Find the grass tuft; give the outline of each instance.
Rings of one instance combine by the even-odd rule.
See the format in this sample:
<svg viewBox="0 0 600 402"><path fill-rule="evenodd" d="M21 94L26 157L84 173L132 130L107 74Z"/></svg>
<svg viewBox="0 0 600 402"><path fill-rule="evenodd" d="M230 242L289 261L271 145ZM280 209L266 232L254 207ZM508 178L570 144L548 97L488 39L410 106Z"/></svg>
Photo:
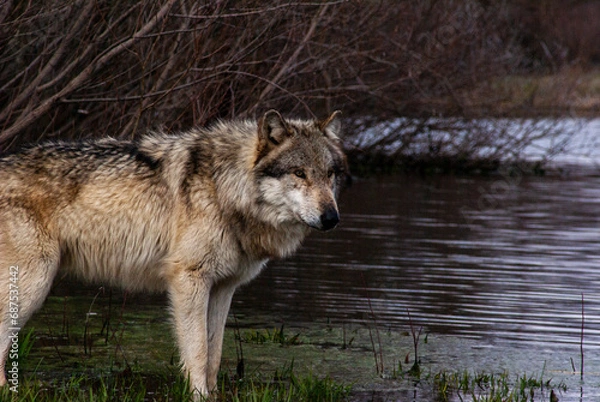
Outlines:
<svg viewBox="0 0 600 402"><path fill-rule="evenodd" d="M275 328L272 330L267 329L263 330L248 330L241 334L236 334L236 340L248 343L262 344L267 343L274 343L279 344L282 346L298 345L302 343L299 338L301 334L287 335L284 330L284 324L279 329Z"/></svg>
<svg viewBox="0 0 600 402"><path fill-rule="evenodd" d="M507 371L498 374L482 373L471 373L466 371L461 373L453 373L441 372L433 375L433 387L439 401L451 401L455 395L461 400L470 400L474 402L522 402L533 400L538 396L544 396L541 400L549 399L551 395L555 395L555 391L566 392L566 385L562 382L554 384L551 379L544 380L542 375L538 378L526 374L517 376L513 381Z"/></svg>
<svg viewBox="0 0 600 402"><path fill-rule="evenodd" d="M54 402L58 401L75 402L105 402L116 401L131 402L154 401L159 402L190 401L192 397L187 380L174 371L149 376L127 370L124 372L105 376L93 377L83 374L77 374L60 383L46 382L35 376L27 377L19 384L18 392L13 392L7 387L0 388L0 401L13 402ZM210 401L257 402L263 401L276 402L288 402L292 401L303 402L335 402L345 400L350 392L350 386L338 384L329 377L321 378L311 374L304 376L295 376L291 366L276 372L271 380L266 381L258 375L240 380L225 374L221 376L218 391L211 397Z"/></svg>

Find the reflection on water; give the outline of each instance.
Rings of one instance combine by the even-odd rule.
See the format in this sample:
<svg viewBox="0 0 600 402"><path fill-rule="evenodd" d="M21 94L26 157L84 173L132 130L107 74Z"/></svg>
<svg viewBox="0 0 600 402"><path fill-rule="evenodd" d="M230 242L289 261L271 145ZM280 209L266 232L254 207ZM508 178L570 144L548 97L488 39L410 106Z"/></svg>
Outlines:
<svg viewBox="0 0 600 402"><path fill-rule="evenodd" d="M506 175L486 178L474 177L441 177L425 178L402 176L358 181L342 195L342 223L334 232L313 235L296 256L284 261L272 262L259 278L237 293L234 302L234 312L257 311L277 315L294 322L328 319L340 323L362 322L373 323L373 313L379 325L395 328L407 328L407 311L431 333L446 334L475 338L495 343L569 347L580 343L583 294L585 302L585 344L588 349L600 348L600 249L599 244L600 196L600 177L538 178Z"/></svg>

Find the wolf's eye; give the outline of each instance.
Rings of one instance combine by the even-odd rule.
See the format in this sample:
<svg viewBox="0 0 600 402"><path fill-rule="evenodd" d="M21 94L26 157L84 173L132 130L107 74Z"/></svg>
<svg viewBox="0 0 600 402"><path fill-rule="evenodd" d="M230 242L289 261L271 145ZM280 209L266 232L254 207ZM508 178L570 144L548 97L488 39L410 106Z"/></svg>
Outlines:
<svg viewBox="0 0 600 402"><path fill-rule="evenodd" d="M333 177L335 173L334 170L329 170L328 173L328 178L332 178Z"/></svg>
<svg viewBox="0 0 600 402"><path fill-rule="evenodd" d="M306 179L306 174L304 170L300 169L296 169L294 172L294 175L302 179Z"/></svg>

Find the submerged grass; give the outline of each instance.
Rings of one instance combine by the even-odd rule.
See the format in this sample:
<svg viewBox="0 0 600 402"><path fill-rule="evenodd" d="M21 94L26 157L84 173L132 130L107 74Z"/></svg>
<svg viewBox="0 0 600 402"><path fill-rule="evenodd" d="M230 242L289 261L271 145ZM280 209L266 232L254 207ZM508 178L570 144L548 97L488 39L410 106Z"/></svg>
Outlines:
<svg viewBox="0 0 600 402"><path fill-rule="evenodd" d="M271 330L267 329L259 329L261 330L251 329L247 330L236 335L236 340L248 343L263 344L269 342L279 344L282 346L297 345L301 344L299 332L293 335L286 335L283 324L279 328L275 328Z"/></svg>
<svg viewBox="0 0 600 402"><path fill-rule="evenodd" d="M461 373L451 373L441 372L432 376L432 382L437 401L466 400L477 402L515 402L541 400L550 400L558 392L566 392L567 388L563 382L555 384L551 379L543 380L543 373L539 378L531 375L520 375L513 379L506 371L498 374L480 373L470 373L466 371Z"/></svg>

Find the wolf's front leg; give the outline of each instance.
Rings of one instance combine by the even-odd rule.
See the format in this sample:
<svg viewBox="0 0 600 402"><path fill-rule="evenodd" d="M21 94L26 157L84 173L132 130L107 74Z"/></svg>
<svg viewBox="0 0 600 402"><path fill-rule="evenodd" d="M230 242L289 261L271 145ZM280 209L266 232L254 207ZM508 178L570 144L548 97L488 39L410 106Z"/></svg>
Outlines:
<svg viewBox="0 0 600 402"><path fill-rule="evenodd" d="M237 286L232 283L223 283L214 286L211 290L209 303L208 316L208 350L209 354L207 382L209 391L215 389L217 384L217 378L221 360L224 330L233 295Z"/></svg>
<svg viewBox="0 0 600 402"><path fill-rule="evenodd" d="M177 274L170 285L169 293L177 338L181 358L184 368L184 374L190 377L190 385L195 395L195 399L200 399L200 395L207 396L210 390L207 383L208 359L208 339L207 316L211 283L198 275L197 271L190 271L184 270Z"/></svg>

